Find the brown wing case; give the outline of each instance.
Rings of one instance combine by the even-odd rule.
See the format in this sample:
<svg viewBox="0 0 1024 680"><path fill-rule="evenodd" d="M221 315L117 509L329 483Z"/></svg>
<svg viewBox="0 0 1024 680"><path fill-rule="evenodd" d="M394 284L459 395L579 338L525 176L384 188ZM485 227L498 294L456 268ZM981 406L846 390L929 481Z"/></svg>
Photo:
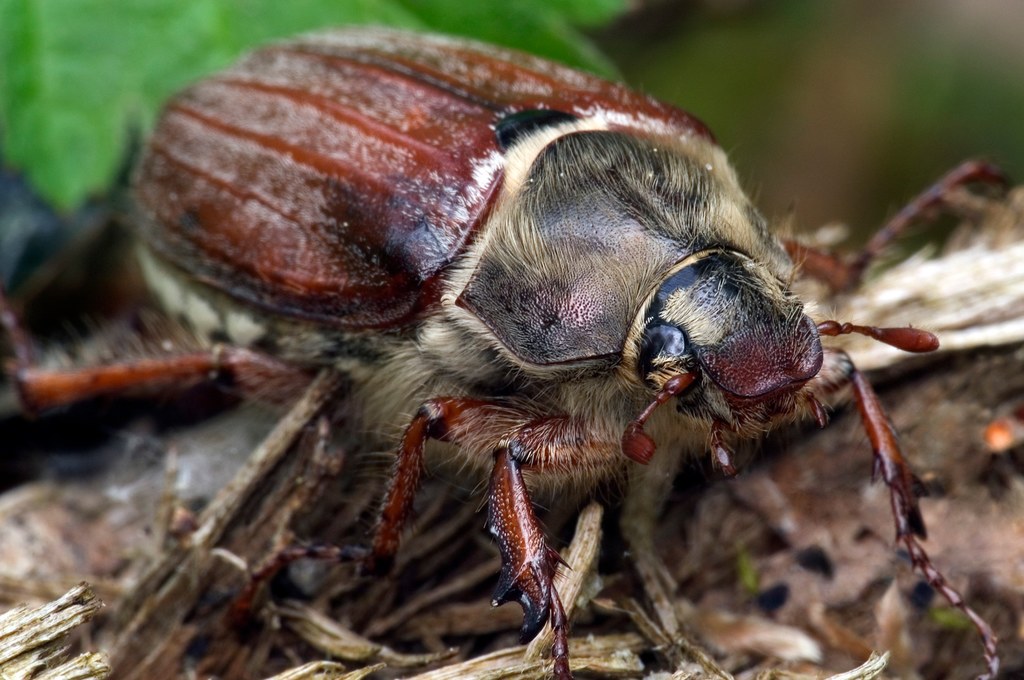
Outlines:
<svg viewBox="0 0 1024 680"><path fill-rule="evenodd" d="M616 84L521 53L467 41L386 30L354 29L299 38L254 52L232 68L195 85L171 100L163 113L135 177L144 236L156 251L183 270L235 297L280 313L349 329L400 327L438 300L437 274L459 254L485 216L502 180L504 160L494 128L511 113L549 108L581 117L602 116L616 129L708 135L706 128L688 114Z"/></svg>

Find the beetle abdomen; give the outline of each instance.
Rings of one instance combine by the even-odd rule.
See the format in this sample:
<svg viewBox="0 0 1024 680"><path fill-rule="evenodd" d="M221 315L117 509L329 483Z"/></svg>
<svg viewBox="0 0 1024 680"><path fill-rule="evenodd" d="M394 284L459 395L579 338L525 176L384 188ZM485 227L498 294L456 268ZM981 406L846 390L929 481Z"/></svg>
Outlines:
<svg viewBox="0 0 1024 680"><path fill-rule="evenodd" d="M606 81L532 57L471 42L381 30L362 30L310 36L253 53L233 68L188 89L168 104L137 173L137 191L147 240L163 257L229 295L276 313L348 329L401 327L439 299L438 274L458 255L491 208L501 184L505 157L494 128L507 116L530 109L555 109L577 117L602 117L611 128L658 128L678 134L709 134L701 124L683 112Z"/></svg>
<svg viewBox="0 0 1024 680"><path fill-rule="evenodd" d="M190 275L143 249L139 258L143 275L151 292L166 314L194 334L203 346L226 343L236 346L254 348L299 366L311 367L331 365L351 375L356 367L373 367L401 338L362 333L351 333L298 318L291 318L250 305L243 304L233 297L200 282Z"/></svg>

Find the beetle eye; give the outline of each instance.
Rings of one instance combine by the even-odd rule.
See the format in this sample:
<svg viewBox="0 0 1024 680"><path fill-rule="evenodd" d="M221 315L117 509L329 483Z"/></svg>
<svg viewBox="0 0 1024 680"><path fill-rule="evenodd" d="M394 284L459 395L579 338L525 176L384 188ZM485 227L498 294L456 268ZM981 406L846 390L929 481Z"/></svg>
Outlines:
<svg viewBox="0 0 1024 680"><path fill-rule="evenodd" d="M676 326L662 323L647 326L645 330L639 356L639 367L641 377L645 379L652 373L668 364L672 364L685 357L689 350L687 338L684 332Z"/></svg>

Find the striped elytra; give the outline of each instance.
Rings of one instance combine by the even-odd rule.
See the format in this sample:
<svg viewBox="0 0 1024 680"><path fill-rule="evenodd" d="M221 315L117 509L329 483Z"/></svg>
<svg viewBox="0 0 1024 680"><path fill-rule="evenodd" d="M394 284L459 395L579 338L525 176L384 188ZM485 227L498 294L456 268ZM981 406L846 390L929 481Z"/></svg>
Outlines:
<svg viewBox="0 0 1024 680"><path fill-rule="evenodd" d="M439 299L438 275L464 248L499 197L506 157L497 129L514 138L502 122L535 108L557 112L549 118L604 118L611 129L710 136L703 125L682 111L605 80L509 50L466 41L381 30L356 29L309 36L259 49L231 68L188 88L166 106L135 177L143 236L159 257L237 299L274 313L346 329L403 327L415 321Z"/></svg>

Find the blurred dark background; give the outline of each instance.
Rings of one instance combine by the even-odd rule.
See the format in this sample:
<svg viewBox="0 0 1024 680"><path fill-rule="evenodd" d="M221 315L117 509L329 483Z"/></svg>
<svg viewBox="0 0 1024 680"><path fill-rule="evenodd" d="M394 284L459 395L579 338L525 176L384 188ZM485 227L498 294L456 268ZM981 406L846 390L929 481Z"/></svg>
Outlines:
<svg viewBox="0 0 1024 680"><path fill-rule="evenodd" d="M800 228L808 229L837 219L859 231L869 230L919 190L964 159L981 156L999 164L1017 179L1024 170L1024 3L1017 0L831 0L709 0L678 2L653 0L614 27L599 34L599 44L619 66L626 81L684 107L709 123L767 216L793 217Z"/></svg>

